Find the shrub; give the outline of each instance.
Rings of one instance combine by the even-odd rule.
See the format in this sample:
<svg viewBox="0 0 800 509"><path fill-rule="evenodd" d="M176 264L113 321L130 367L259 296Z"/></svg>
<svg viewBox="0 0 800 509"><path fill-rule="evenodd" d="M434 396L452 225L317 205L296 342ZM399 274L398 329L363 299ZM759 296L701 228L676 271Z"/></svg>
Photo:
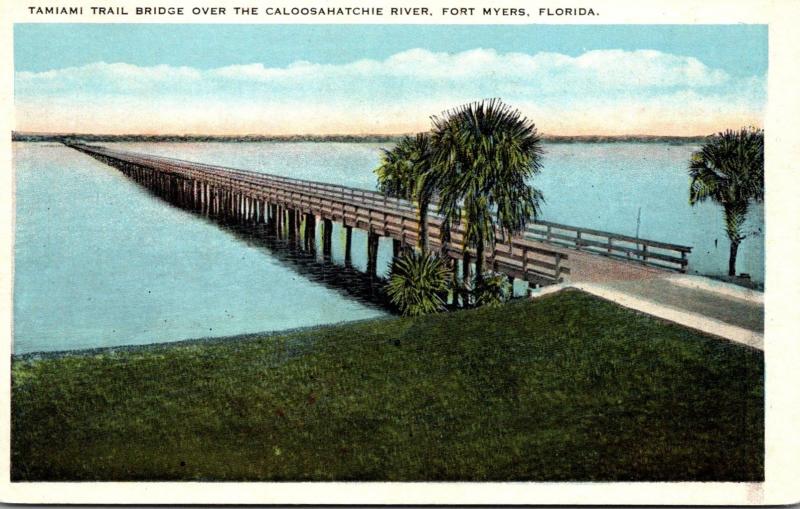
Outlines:
<svg viewBox="0 0 800 509"><path fill-rule="evenodd" d="M483 278L475 280L473 293L475 306L482 306L496 307L501 305L508 300L509 300L512 294L512 288L505 275L488 272L483 274Z"/></svg>
<svg viewBox="0 0 800 509"><path fill-rule="evenodd" d="M442 259L429 253L422 253L412 252L399 256L393 263L389 280L386 289L391 301L405 316L417 316L446 310L445 300L448 290L449 272L446 265Z"/></svg>

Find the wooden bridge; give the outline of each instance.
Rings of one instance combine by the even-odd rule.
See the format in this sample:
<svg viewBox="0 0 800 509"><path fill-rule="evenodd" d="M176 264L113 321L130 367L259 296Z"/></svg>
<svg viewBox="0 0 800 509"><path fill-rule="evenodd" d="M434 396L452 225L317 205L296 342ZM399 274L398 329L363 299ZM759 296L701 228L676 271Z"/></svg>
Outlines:
<svg viewBox="0 0 800 509"><path fill-rule="evenodd" d="M377 267L378 241L381 236L392 238L395 256L402 249L416 245L419 237L419 221L415 205L408 201L389 197L381 193L337 185L302 180L243 170L70 142L69 146L117 168L130 178L172 203L208 216L241 223L264 224L278 236L314 249L317 221L322 222L322 254L330 258L333 221L341 223L345 230L345 263L350 263L353 227L367 231L367 273L375 275ZM615 271L637 277L665 270L687 272L689 247L653 241L543 221L530 223L522 234L496 245L485 253L488 267L536 286L566 280L585 279ZM449 242L442 242L442 219L434 212L427 216L429 249L441 252L453 260L464 260L463 225L454 225ZM474 259L474 250L470 248L465 251Z"/></svg>

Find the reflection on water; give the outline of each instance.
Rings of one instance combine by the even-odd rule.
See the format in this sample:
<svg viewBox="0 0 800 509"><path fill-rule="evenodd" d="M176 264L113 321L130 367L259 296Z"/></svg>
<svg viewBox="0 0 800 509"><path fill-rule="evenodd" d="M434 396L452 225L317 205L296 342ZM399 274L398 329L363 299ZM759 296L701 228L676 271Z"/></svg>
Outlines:
<svg viewBox="0 0 800 509"><path fill-rule="evenodd" d="M316 249L310 250L304 248L303 237L296 241L278 237L264 224L253 226L231 223L222 225L223 228L246 244L264 250L274 259L290 270L294 271L306 279L322 285L366 305L376 306L390 312L394 311L383 289L385 277L373 277L351 263L345 263L344 260L323 255L321 247L321 239L318 232L315 244ZM337 251L345 249L336 240L338 236L334 236L333 246ZM355 242L353 249L366 248L366 243L362 246Z"/></svg>

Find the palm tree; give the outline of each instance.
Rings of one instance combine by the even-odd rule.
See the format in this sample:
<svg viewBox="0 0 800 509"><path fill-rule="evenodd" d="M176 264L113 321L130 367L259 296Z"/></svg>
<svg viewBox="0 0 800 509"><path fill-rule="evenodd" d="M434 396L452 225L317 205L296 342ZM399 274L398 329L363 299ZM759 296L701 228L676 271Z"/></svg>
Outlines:
<svg viewBox="0 0 800 509"><path fill-rule="evenodd" d="M407 253L395 259L392 266L391 274L385 290L393 302L405 316L415 316L442 311L446 309L445 300L448 290L449 272L443 260L428 251Z"/></svg>
<svg viewBox="0 0 800 509"><path fill-rule="evenodd" d="M747 237L742 231L750 202L762 202L764 195L764 130L748 127L737 131L727 130L711 137L701 149L692 154L689 167L689 174L691 178L689 197L690 206L709 199L723 207L726 233L730 241L730 250L728 274L734 277L736 273L736 260L740 243Z"/></svg>
<svg viewBox="0 0 800 509"><path fill-rule="evenodd" d="M428 133L419 133L414 136L404 136L392 150L384 149L381 158L381 164L375 171L378 178L378 190L390 196L417 202L419 218L419 237L418 242L419 248L423 251L427 251L427 213L430 202L436 191L427 178L430 169L431 149L431 141Z"/></svg>
<svg viewBox="0 0 800 509"><path fill-rule="evenodd" d="M521 231L529 220L536 218L544 201L542 193L529 184L530 179L540 172L542 154L541 139L534 124L515 109L496 98L485 101L474 102L433 117L432 144L434 148L430 173L426 179L430 187L439 190L439 211L443 216L443 231L445 239L449 238L451 226L463 222L465 260L465 282L468 278L469 259L466 249L473 246L476 251L475 269L476 285L480 285L483 278L484 252L486 245L493 246L498 234L505 239Z"/></svg>

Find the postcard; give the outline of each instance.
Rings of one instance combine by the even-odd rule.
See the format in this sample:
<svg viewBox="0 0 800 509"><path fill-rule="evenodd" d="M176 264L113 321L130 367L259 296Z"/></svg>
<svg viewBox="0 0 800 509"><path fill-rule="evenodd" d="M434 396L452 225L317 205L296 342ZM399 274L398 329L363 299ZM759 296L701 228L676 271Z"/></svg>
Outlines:
<svg viewBox="0 0 800 509"><path fill-rule="evenodd" d="M268 2L5 1L3 5L2 273L0 501L34 503L482 504L786 504L800 500L797 384L798 214L798 4L791 2L583 2L513 0L495 3L414 0L406 3L287 0Z"/></svg>

